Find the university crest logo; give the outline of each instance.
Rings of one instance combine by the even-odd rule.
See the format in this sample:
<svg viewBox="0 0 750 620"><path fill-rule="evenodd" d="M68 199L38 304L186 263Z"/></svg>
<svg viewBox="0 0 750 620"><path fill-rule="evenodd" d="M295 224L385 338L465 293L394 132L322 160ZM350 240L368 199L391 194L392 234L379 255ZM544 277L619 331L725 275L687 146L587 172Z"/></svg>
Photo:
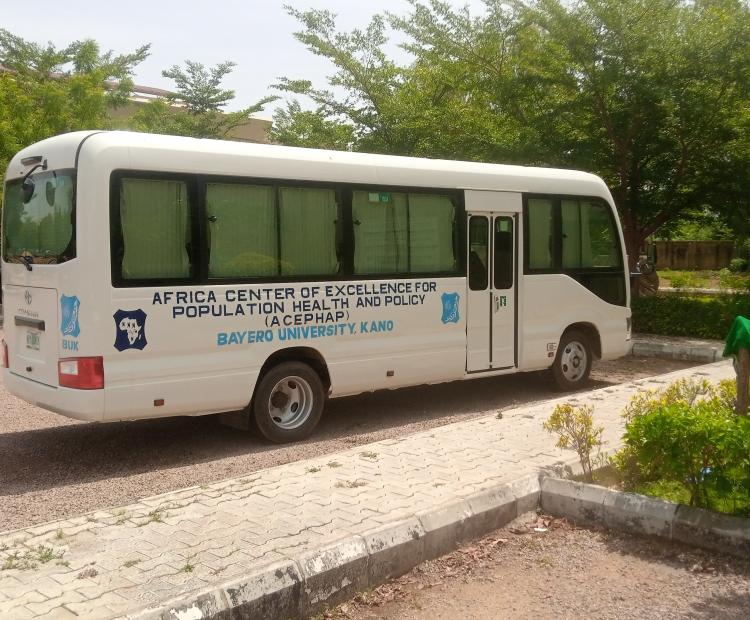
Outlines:
<svg viewBox="0 0 750 620"><path fill-rule="evenodd" d="M116 327L116 338L114 346L119 352L128 349L136 349L143 350L147 343L145 331L145 323L147 316L143 310L140 309L131 311L119 310L113 315Z"/></svg>
<svg viewBox="0 0 750 620"><path fill-rule="evenodd" d="M80 333L79 315L80 302L78 296L70 296L62 295L60 299L61 317L61 331L63 336L74 337L78 337Z"/></svg>
<svg viewBox="0 0 750 620"><path fill-rule="evenodd" d="M459 320L459 300L460 298L458 292L452 293L443 293L441 297L442 303L442 321L444 324L451 323L457 323Z"/></svg>

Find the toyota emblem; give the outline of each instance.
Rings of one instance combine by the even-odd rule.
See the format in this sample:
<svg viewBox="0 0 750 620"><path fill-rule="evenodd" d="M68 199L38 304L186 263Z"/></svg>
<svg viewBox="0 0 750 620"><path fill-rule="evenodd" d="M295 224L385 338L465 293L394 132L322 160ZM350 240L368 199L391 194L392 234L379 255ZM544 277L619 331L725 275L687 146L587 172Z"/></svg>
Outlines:
<svg viewBox="0 0 750 620"><path fill-rule="evenodd" d="M27 305L30 305L32 301L32 296L30 292L31 291L26 290L24 295L25 301Z"/></svg>

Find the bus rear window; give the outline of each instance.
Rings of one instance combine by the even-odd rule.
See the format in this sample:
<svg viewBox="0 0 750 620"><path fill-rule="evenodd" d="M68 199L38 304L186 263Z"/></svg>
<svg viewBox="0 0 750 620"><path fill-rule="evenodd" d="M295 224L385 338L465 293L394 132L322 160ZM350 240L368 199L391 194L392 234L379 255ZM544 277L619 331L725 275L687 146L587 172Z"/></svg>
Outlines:
<svg viewBox="0 0 750 620"><path fill-rule="evenodd" d="M74 195L75 181L72 171L45 171L32 176L34 184L34 191L29 201L24 204L22 196L22 183L20 179L6 183L4 194L3 221L3 257L6 262L18 263L26 261L41 264L54 264L64 262L75 257L75 241L74 220L75 204Z"/></svg>

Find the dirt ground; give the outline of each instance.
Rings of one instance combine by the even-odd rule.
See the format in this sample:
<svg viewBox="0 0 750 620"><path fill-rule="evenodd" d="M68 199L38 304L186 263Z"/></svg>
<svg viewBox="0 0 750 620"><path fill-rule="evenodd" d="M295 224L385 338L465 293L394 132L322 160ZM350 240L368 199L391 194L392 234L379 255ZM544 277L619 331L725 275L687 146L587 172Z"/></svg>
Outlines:
<svg viewBox="0 0 750 620"><path fill-rule="evenodd" d="M558 395L545 372L516 375L374 393L329 401L319 427L311 438L295 445L272 446L251 434L219 425L214 416L102 424L77 422L30 405L12 396L0 385L0 532L108 507L123 505L144 497L242 475L255 471L465 420ZM603 387L692 366L687 362L629 357L595 365L590 388Z"/></svg>
<svg viewBox="0 0 750 620"><path fill-rule="evenodd" d="M682 545L610 532L575 528L565 521L529 514L506 527L447 556L424 563L406 575L363 594L320 617L333 620L446 620L463 619L489 620L634 619L716 619L737 620L750 618L750 561L694 549Z"/></svg>

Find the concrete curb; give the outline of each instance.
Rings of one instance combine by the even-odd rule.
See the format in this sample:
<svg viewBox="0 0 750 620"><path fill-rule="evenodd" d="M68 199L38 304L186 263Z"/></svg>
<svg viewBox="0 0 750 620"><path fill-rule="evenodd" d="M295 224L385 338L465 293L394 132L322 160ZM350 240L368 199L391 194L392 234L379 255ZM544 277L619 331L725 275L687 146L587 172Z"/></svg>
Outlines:
<svg viewBox="0 0 750 620"><path fill-rule="evenodd" d="M245 618L281 619L307 617L354 596L358 592L403 574L424 561L451 552L460 542L486 534L508 523L521 514L537 508L540 500L540 477L535 474L490 488L458 500L423 511L409 518L380 526L361 535L351 535L321 549L311 550L285 561L275 563L228 583L194 592L119 617L120 620L186 620Z"/></svg>
<svg viewBox="0 0 750 620"><path fill-rule="evenodd" d="M653 536L679 541L694 546L714 550L741 557L750 557L750 519L721 514L706 510L677 504L636 494L620 492L596 485L555 478L544 478L541 482L541 509L552 514L565 517L577 522L602 525L642 535Z"/></svg>
<svg viewBox="0 0 750 620"><path fill-rule="evenodd" d="M633 341L631 348L630 354L634 356L647 357L653 357L665 359L672 359L705 363L712 363L723 359L722 352L724 351L718 347L704 346L693 346L670 343L647 341Z"/></svg>

